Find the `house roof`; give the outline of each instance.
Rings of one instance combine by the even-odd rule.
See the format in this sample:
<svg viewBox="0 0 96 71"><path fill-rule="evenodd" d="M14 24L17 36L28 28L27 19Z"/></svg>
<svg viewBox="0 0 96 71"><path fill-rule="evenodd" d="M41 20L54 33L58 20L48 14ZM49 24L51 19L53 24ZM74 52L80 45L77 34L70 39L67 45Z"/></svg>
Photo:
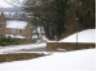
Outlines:
<svg viewBox="0 0 96 71"><path fill-rule="evenodd" d="M6 28L19 29L25 29L28 23L26 21L22 21L12 20L13 21L9 20L11 21L7 21L6 26Z"/></svg>

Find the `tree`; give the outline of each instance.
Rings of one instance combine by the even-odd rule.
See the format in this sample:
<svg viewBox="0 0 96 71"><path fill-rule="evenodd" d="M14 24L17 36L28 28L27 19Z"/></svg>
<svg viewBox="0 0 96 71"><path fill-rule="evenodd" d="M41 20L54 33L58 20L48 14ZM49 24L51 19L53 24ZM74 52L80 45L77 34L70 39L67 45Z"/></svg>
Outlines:
<svg viewBox="0 0 96 71"><path fill-rule="evenodd" d="M33 11L32 11L34 14L34 18L38 18L36 17L40 18L38 20L34 20L35 22L36 24L36 22L41 25L43 25L45 30L46 36L50 39L55 39L55 40L59 39L62 34L63 31L64 33L65 29L65 22L66 22L65 18L66 20L65 16L66 4L67 0L41 0L41 5L37 6L35 6ZM29 10L31 10L30 8Z"/></svg>
<svg viewBox="0 0 96 71"><path fill-rule="evenodd" d="M38 26L42 25L44 27L46 36L50 39L53 40L53 39L56 40L60 39L62 36L63 34L63 36L67 34L66 33L69 33L66 35L70 35L68 34L71 33L85 29L92 28L96 27L95 26L95 11L93 10L95 10L94 6L95 8L95 3L94 1L96 0L32 0L34 6L33 7L31 2L28 3L28 5L32 5L24 9L28 12L32 12L34 17L32 19L34 18L35 20L32 21L36 23L34 24ZM27 6L27 1L26 4ZM39 19L36 19L37 18Z"/></svg>

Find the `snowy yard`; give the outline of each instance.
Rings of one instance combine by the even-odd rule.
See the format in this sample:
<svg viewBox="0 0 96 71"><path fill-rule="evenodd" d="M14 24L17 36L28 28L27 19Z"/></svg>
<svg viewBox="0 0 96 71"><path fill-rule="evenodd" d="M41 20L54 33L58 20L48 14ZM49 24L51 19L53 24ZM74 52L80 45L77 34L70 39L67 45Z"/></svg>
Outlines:
<svg viewBox="0 0 96 71"><path fill-rule="evenodd" d="M88 30L84 30L82 31L69 36L68 37L61 40L59 41L62 42L68 42L77 43L75 42L82 43L95 43L96 41L96 29L86 29Z"/></svg>
<svg viewBox="0 0 96 71"><path fill-rule="evenodd" d="M10 37L13 38L26 39L26 38L31 42L27 44L23 42L28 42L26 41L24 40L19 43L22 45L14 44L14 42L18 43L19 41L7 40L0 41L0 63L0 71L96 71L96 45L95 47L96 41L96 29L87 29L85 28L95 28L94 22L95 18L94 16L95 14L94 9L95 0L89 0L91 1L85 0L29 0L0 0L0 10L1 22L0 20L1 26L0 24L1 30L1 37L3 33L3 37L5 35L6 38ZM54 41L47 39L51 37L57 39L56 35L58 35L58 37L60 33L60 37L63 36L64 32L70 34L68 33L76 31L77 29L79 32L77 32L66 37L64 37L60 40L57 41L53 40ZM49 50L48 49L48 43L54 43L57 45L59 42L60 44L59 46L55 46L56 48L59 47L60 52L52 52ZM8 46L1 46L2 42L5 45L6 43L7 45ZM29 31L25 31L27 27L29 27ZM72 51L75 50L75 49L71 49L71 47L77 49L76 51ZM61 43L63 43L62 48L60 48ZM12 33L9 33L8 32L8 28L10 31ZM30 32L29 36L27 36L28 34L28 32ZM24 33L20 34L23 30ZM66 43L69 47L65 46ZM7 32L6 34L5 34L4 30L5 31ZM53 49L53 44L49 46L52 46ZM46 37L45 34L49 36ZM22 34L26 34L27 35L22 35ZM80 47L77 47L77 45L80 46ZM84 48L87 47L88 47L88 49ZM86 29L85 31L82 29ZM85 44L83 45L81 46L81 44ZM68 48L68 50L66 49L64 48ZM25 44L22 44L21 43L22 42L23 43ZM11 44L12 45L9 45L7 44ZM71 46L74 45L75 43L75 46ZM84 45L89 44L86 46ZM81 48L79 49L78 50L77 48ZM4 29L7 28L7 30ZM80 30L82 30L83 31L79 31ZM70 52L67 51L71 50L70 51ZM7 23L6 25L4 24ZM67 30L68 27L68 32ZM31 40L32 38L32 43ZM92 44L93 46L90 45ZM61 51L64 50L63 52ZM17 31L17 35L16 33Z"/></svg>
<svg viewBox="0 0 96 71"><path fill-rule="evenodd" d="M39 49L42 48L40 49L45 48L46 48L47 44L45 43L42 43L38 44L30 44L24 45L20 45L16 46L18 45L14 46L10 46L2 47L0 49L0 54L6 54L11 53L15 53L19 51L26 50L30 50ZM40 50L38 50L38 51L39 51Z"/></svg>
<svg viewBox="0 0 96 71"><path fill-rule="evenodd" d="M53 53L52 55L39 58L35 59L22 61L10 62L0 64L0 70L3 71L96 71L96 49L88 49L86 50L81 50L73 52L63 53Z"/></svg>

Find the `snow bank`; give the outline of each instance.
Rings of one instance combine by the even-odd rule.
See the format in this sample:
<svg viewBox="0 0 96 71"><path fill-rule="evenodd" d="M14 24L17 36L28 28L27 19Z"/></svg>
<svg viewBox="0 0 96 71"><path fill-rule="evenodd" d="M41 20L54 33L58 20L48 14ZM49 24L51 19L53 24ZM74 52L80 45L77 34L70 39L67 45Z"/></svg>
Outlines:
<svg viewBox="0 0 96 71"><path fill-rule="evenodd" d="M19 35L7 34L5 36L7 39L8 37L21 39L25 39L26 37Z"/></svg>
<svg viewBox="0 0 96 71"><path fill-rule="evenodd" d="M61 40L58 42L66 42L77 43L75 42L84 43L95 43L96 41L96 29L88 29L83 31L82 31L74 34L70 36L68 36L68 37Z"/></svg>
<svg viewBox="0 0 96 71"><path fill-rule="evenodd" d="M89 50L84 50L72 52L64 53L55 53L49 56L47 56L31 60L21 61L11 62L0 64L0 70L3 71L96 71L96 49L87 49Z"/></svg>

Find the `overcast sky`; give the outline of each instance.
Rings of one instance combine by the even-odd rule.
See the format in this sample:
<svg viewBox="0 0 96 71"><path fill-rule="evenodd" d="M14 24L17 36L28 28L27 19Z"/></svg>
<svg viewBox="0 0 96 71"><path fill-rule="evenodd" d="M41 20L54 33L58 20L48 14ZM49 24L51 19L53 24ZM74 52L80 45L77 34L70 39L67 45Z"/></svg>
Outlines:
<svg viewBox="0 0 96 71"><path fill-rule="evenodd" d="M8 4L5 0L0 0L0 8L3 8L12 7L12 6Z"/></svg>
<svg viewBox="0 0 96 71"><path fill-rule="evenodd" d="M16 5L20 6L20 4L25 0L0 0L0 8L7 8L14 7L12 6L15 5L18 6ZM13 5L12 5L10 4L14 4Z"/></svg>

